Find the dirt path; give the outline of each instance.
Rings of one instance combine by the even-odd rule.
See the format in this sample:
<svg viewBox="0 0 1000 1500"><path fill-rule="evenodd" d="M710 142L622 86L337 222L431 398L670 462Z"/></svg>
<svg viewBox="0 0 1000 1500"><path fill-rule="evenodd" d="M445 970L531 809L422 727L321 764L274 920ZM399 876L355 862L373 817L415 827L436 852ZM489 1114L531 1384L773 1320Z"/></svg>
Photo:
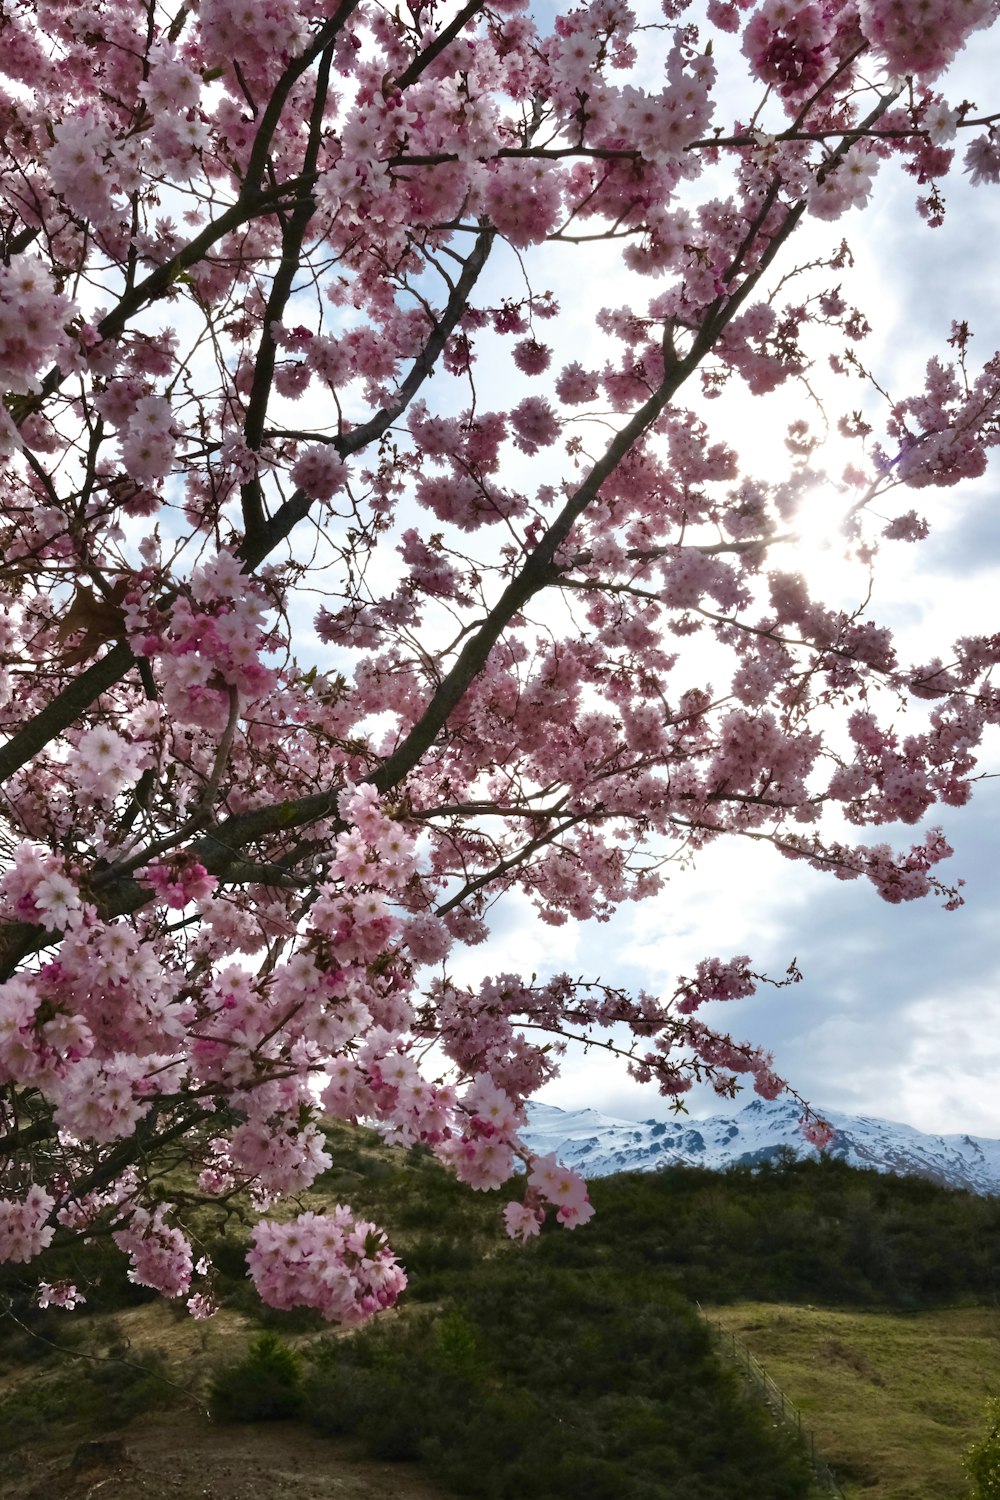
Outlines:
<svg viewBox="0 0 1000 1500"><path fill-rule="evenodd" d="M321 1438L292 1422L215 1427L189 1414L174 1412L133 1423L120 1439L89 1445L50 1443L22 1451L0 1469L0 1494L7 1500L444 1500L443 1492L430 1486L411 1465L380 1463L356 1458L348 1445Z"/></svg>

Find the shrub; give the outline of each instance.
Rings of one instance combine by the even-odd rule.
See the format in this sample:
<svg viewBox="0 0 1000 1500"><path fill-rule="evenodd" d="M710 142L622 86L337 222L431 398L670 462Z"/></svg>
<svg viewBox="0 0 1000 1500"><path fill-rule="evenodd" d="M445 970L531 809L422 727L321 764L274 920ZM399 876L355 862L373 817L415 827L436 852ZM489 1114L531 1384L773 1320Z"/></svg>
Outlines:
<svg viewBox="0 0 1000 1500"><path fill-rule="evenodd" d="M355 1434L378 1459L424 1459L439 1482L463 1495L486 1500L675 1500L727 1500L751 1492L757 1500L793 1500L808 1493L805 1459L789 1436L773 1430L768 1412L746 1398L734 1374L718 1366L705 1327L682 1298L647 1274L622 1277L607 1270L571 1271L519 1254L493 1259L465 1278L447 1313L417 1315L313 1347L303 1385L302 1417L326 1434Z"/></svg>
<svg viewBox="0 0 1000 1500"><path fill-rule="evenodd" d="M0 1452L12 1451L51 1435L55 1431L80 1433L99 1423L102 1430L124 1426L137 1415L170 1404L176 1395L169 1380L166 1361L157 1351L145 1351L140 1358L118 1359L114 1350L99 1359L68 1358L52 1371L21 1382L0 1399Z"/></svg>
<svg viewBox="0 0 1000 1500"><path fill-rule="evenodd" d="M252 1341L244 1358L235 1364L223 1367L215 1375L210 1389L209 1402L212 1417L222 1421L254 1421L283 1419L298 1414L302 1400L302 1368L298 1356L274 1332L263 1332Z"/></svg>

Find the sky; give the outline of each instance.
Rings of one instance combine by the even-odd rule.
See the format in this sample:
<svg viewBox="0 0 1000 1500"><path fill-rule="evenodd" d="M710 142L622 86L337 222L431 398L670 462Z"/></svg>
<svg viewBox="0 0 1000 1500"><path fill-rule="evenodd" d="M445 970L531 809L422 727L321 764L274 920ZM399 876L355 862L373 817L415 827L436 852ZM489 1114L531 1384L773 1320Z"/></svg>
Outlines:
<svg viewBox="0 0 1000 1500"><path fill-rule="evenodd" d="M660 993L704 956L747 953L755 969L780 977L794 958L805 976L800 984L700 1012L705 1021L773 1051L777 1072L817 1108L880 1116L930 1131L1000 1137L1000 781L984 780L965 809L935 809L917 828L879 829L876 836L906 846L930 826L942 826L956 853L938 872L944 880L965 879L965 906L947 913L935 897L893 908L865 882L843 883L788 862L768 848L728 839L705 851L694 870L677 870L658 897L621 910L611 923L553 929L539 924L527 898L512 896L494 911L486 972L507 968L578 974ZM916 184L894 168L879 175L870 207L817 230L829 245L831 228L849 239L857 264L844 289L875 325L862 354L894 395L916 393L927 357L945 348L952 320L969 320L977 362L1000 349L1000 281L994 247L1000 245L1000 191L949 179L945 224L931 231L915 215ZM873 613L897 632L903 654L924 660L961 634L1000 629L1000 466L996 460L983 480L949 489L912 492L913 505L931 521L931 537L919 546L889 545L878 564ZM568 1109L590 1106L627 1120L667 1116L670 1106L651 1085L639 1087L606 1057L574 1048L560 1077L538 1099ZM764 470L775 433L802 408L795 390L770 398L772 429L761 425L761 402L747 400L738 446ZM942 90L950 103L972 98L982 113L999 106L988 70L989 48L972 46ZM830 591L860 598L863 581L838 567L835 554L816 546L798 560L811 577L823 574ZM594 337L583 310L600 304L585 293L603 291L608 270L597 261L576 291L581 346ZM746 1090L733 1107L702 1086L686 1097L693 1117L739 1108L754 1096ZM1000 773L1000 735L985 747L981 768ZM470 971L482 968L482 951L469 955ZM565 272L552 261L556 294ZM627 302L615 289L600 300Z"/></svg>

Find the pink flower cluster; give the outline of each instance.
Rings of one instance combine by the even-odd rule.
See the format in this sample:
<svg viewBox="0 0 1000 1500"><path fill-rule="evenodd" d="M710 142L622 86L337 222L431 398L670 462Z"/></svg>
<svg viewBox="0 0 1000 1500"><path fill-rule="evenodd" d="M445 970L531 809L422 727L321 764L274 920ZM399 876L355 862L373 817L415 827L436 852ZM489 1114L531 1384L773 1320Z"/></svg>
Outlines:
<svg viewBox="0 0 1000 1500"><path fill-rule="evenodd" d="M39 1308L57 1307L72 1310L79 1305L86 1303L87 1299L71 1281L61 1280L54 1283L40 1282L37 1289L36 1301Z"/></svg>
<svg viewBox="0 0 1000 1500"><path fill-rule="evenodd" d="M923 392L895 403L888 425L889 436L900 446L894 458L886 454L882 461L912 488L951 486L984 473L989 451L1000 442L1000 357L995 356L970 383L963 368L934 358L927 363Z"/></svg>
<svg viewBox="0 0 1000 1500"><path fill-rule="evenodd" d="M138 878L153 889L158 900L163 902L169 907L180 909L192 903L201 901L211 896L218 883L199 861L178 857L168 862L156 861L137 872Z"/></svg>
<svg viewBox="0 0 1000 1500"><path fill-rule="evenodd" d="M829 62L828 50L836 32L836 7L815 4L793 5L786 0L766 0L756 9L744 32L742 48L762 82L775 86L784 98L798 97L816 88Z"/></svg>
<svg viewBox="0 0 1000 1500"><path fill-rule="evenodd" d="M809 211L816 217L826 220L833 220L850 208L861 207L867 203L879 160L874 153L858 146L852 146L843 156L828 166L823 166L808 196Z"/></svg>
<svg viewBox="0 0 1000 1500"><path fill-rule="evenodd" d="M81 734L67 759L66 767L75 795L85 803L108 804L127 786L134 784L149 761L147 746L140 741L131 741L108 725L96 725Z"/></svg>
<svg viewBox="0 0 1000 1500"><path fill-rule="evenodd" d="M67 1228L78 1232L89 1229L98 1222L105 1210L110 1208L117 1210L137 1195L140 1187L138 1175L134 1167L129 1167L106 1188L86 1193L67 1194L57 1209L56 1217L59 1224ZM58 1183L60 1194L66 1193L69 1180L63 1180Z"/></svg>
<svg viewBox="0 0 1000 1500"><path fill-rule="evenodd" d="M213 1317L219 1309L219 1305L214 1296L209 1292L194 1294L187 1299L186 1306L189 1313L196 1320L203 1321Z"/></svg>
<svg viewBox="0 0 1000 1500"><path fill-rule="evenodd" d="M833 1127L827 1121L811 1115L805 1115L797 1121L803 1137L812 1145L821 1151L826 1149L833 1139L836 1133Z"/></svg>
<svg viewBox="0 0 1000 1500"><path fill-rule="evenodd" d="M25 255L14 255L0 265L0 389L6 392L26 392L35 388L39 371L63 353L68 343L64 328L74 314L72 303L56 289L52 275L39 259ZM21 442L5 409L0 417L0 456Z"/></svg>
<svg viewBox="0 0 1000 1500"><path fill-rule="evenodd" d="M74 883L65 873L65 864L61 857L29 843L19 843L13 851L13 863L0 879L0 901L8 913L16 919L37 922L51 931L58 932L80 926L87 918L86 908Z"/></svg>
<svg viewBox="0 0 1000 1500"><path fill-rule="evenodd" d="M135 404L119 435L122 464L131 479L144 486L156 487L165 480L172 467L175 445L172 408L167 398L152 393L141 397Z"/></svg>
<svg viewBox="0 0 1000 1500"><path fill-rule="evenodd" d="M155 1289L168 1298L180 1297L188 1291L193 1267L193 1260L190 1243L178 1228L165 1222L173 1205L160 1203L151 1211L138 1207L131 1209L123 1226L114 1232L113 1238L118 1248L129 1255L131 1264L128 1276L133 1283Z"/></svg>
<svg viewBox="0 0 1000 1500"><path fill-rule="evenodd" d="M294 1126L288 1117L268 1118L259 1100L253 1096L247 1101L252 1117L234 1129L227 1146L229 1170L256 1184L258 1195L267 1199L306 1190L320 1173L332 1165L332 1159L325 1149L323 1135L314 1125L297 1122Z"/></svg>
<svg viewBox="0 0 1000 1500"><path fill-rule="evenodd" d="M563 1226L570 1229L587 1222L593 1215L594 1211L588 1197L586 1183L575 1173L558 1162L553 1153L544 1157L533 1158L528 1171L528 1188L534 1190L536 1195L556 1207L556 1217Z"/></svg>
<svg viewBox="0 0 1000 1500"><path fill-rule="evenodd" d="M22 1199L0 1199L0 1261L29 1262L50 1244L54 1233L54 1226L48 1222L55 1206L55 1199L40 1185L32 1184Z"/></svg>
<svg viewBox="0 0 1000 1500"><path fill-rule="evenodd" d="M896 76L919 74L924 80L936 77L962 49L973 32L989 25L997 17L994 0L965 0L958 6L946 0L926 0L918 6L910 5L903 0L860 0L859 15L862 32L884 58L891 73Z"/></svg>
<svg viewBox="0 0 1000 1500"><path fill-rule="evenodd" d="M788 1084L775 1072L773 1055L761 1048L735 1042L731 1036L720 1033L697 1020L690 1020L672 1040L674 1045L681 1041L689 1047L697 1063L692 1076L707 1077L718 1093L725 1097L731 1096L737 1076L747 1074L752 1078L754 1091L763 1098L774 1099L786 1091ZM693 1081L691 1074L682 1073L678 1080L678 1086L671 1088L669 1080L661 1088L661 1092L679 1094L687 1091ZM640 1066L632 1066L633 1076L644 1079L658 1058L655 1053L642 1058ZM669 1053L671 1043L659 1037L656 1045L657 1053Z"/></svg>
<svg viewBox="0 0 1000 1500"><path fill-rule="evenodd" d="M696 977L693 981L680 978L678 985L679 998L676 1003L677 1013L690 1014L707 1001L714 1000L726 1001L746 997L756 992L754 978L749 971L749 958L745 955L738 955L726 963L716 958L700 961L697 967Z"/></svg>
<svg viewBox="0 0 1000 1500"><path fill-rule="evenodd" d="M406 1284L406 1276L376 1225L360 1220L355 1221L349 1208L338 1205L331 1214L304 1213L288 1223L260 1222L253 1232L253 1246L247 1258L250 1275L262 1299L276 1308L307 1307L319 1312L325 1319L354 1326L395 1303Z"/></svg>
<svg viewBox="0 0 1000 1500"><path fill-rule="evenodd" d="M176 600L165 617L152 601L137 594L127 610L129 632L136 654L158 662L165 712L179 725L194 725L219 734L224 729L231 709L230 689L235 690L242 705L261 699L275 683L274 671L260 660L268 639L262 624L267 602L263 590L245 576L237 559L222 551L194 571L188 592Z"/></svg>
<svg viewBox="0 0 1000 1500"><path fill-rule="evenodd" d="M986 183L995 184L1000 182L1000 137L993 126L989 132L974 139L967 148L965 155L965 169L970 175L970 180L973 184Z"/></svg>

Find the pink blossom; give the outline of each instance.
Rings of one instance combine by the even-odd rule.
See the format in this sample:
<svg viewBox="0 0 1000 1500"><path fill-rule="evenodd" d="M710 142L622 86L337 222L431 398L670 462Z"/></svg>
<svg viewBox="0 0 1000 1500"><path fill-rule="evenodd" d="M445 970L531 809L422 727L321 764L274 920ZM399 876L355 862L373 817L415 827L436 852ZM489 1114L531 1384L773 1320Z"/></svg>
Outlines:
<svg viewBox="0 0 1000 1500"><path fill-rule="evenodd" d="M970 181L974 184L1000 182L1000 140L991 132L975 138L967 148L965 156L965 169L970 175Z"/></svg>
<svg viewBox="0 0 1000 1500"><path fill-rule="evenodd" d="M187 1309L191 1316L197 1320L206 1320L214 1316L219 1309L219 1305L210 1293L196 1293L189 1297L186 1304Z"/></svg>
<svg viewBox="0 0 1000 1500"><path fill-rule="evenodd" d="M969 0L961 6L949 5L946 0L933 0L918 8L903 5L897 0L862 0L859 10L861 27L866 37L884 56L892 73L898 75L919 74L926 78L936 77L962 48L973 31L989 24L995 18L990 0Z"/></svg>
<svg viewBox="0 0 1000 1500"><path fill-rule="evenodd" d="M134 1209L128 1216L124 1226L114 1232L113 1239L120 1249L129 1254L131 1263L128 1279L137 1284L154 1288L170 1299L181 1296L188 1290L192 1269L192 1257L189 1243L181 1231L165 1222L172 1205L160 1203L151 1213L141 1208Z"/></svg>
<svg viewBox="0 0 1000 1500"><path fill-rule="evenodd" d="M834 219L849 208L864 206L870 194L878 159L855 146L844 154L843 158L829 168L824 168L809 195L809 209L814 216L824 219Z"/></svg>
<svg viewBox="0 0 1000 1500"><path fill-rule="evenodd" d="M13 7L4 29L5 249L0 275L0 754L5 824L0 879L0 1093L8 1120L0 1257L27 1266L59 1235L85 1260L89 1238L110 1235L134 1279L206 1317L215 1307L209 1265L194 1262L187 1202L163 1203L162 1182L190 1178L224 1218L232 1195L259 1216L248 1265L262 1297L352 1324L394 1304L406 1279L380 1230L343 1208L315 1216L287 1206L330 1166L322 1115L376 1127L388 1145L425 1148L474 1191L495 1191L525 1167L524 1197L502 1215L513 1238L583 1225L594 1212L581 1177L524 1149L525 1102L556 1078L571 1037L676 1103L697 1079L774 1098L789 1087L770 1052L707 1021L762 982L748 954L704 958L653 994L592 977L485 962L501 896L553 927L609 921L719 839L770 845L800 873L866 881L891 906L932 895L951 911L964 899L943 832L916 826L970 798L1000 716L1000 639L962 626L911 660L885 621L883 595L829 602L823 568L802 572L808 517L827 518L830 543L870 567L888 540L923 541L939 491L974 484L1000 446L1000 362L959 322L922 370L884 397L885 306L853 306L849 248L799 242L802 212L829 222L876 199L881 163L897 160L921 188L918 216L940 223L969 110L938 72L996 18L997 1L708 0L707 26L742 38L719 47L689 24L684 0L661 0L662 26L615 0L550 13L501 0L450 28L428 10L203 0L180 15L108 1L88 10L48 0ZM732 419L734 389L808 394L759 474ZM981 124L961 151L973 184L1000 180L995 129ZM829 477L811 391L854 454ZM890 496L899 486L927 491L927 520ZM44 1281L42 1301L71 1307L79 1291Z"/></svg>
<svg viewBox="0 0 1000 1500"><path fill-rule="evenodd" d="M42 1280L38 1285L36 1299L38 1308L59 1307L71 1310L87 1301L86 1297L80 1292L74 1284L65 1279L51 1284Z"/></svg>
<svg viewBox="0 0 1000 1500"><path fill-rule="evenodd" d="M55 1230L48 1220L55 1206L55 1199L38 1184L32 1184L23 1199L0 1198L0 1261L28 1262L50 1244Z"/></svg>
<svg viewBox="0 0 1000 1500"><path fill-rule="evenodd" d="M578 361L564 367L557 381L556 388L560 400L567 404L577 404L595 399L598 393L598 384L596 376L585 371Z"/></svg>
<svg viewBox="0 0 1000 1500"><path fill-rule="evenodd" d="M313 446L303 453L291 470L291 477L295 483L313 498L327 500L346 487L348 469L334 449L322 446Z"/></svg>
<svg viewBox="0 0 1000 1500"><path fill-rule="evenodd" d="M813 1116L803 1116L798 1123L803 1135L808 1142L822 1151L828 1146L835 1136L835 1129L826 1121Z"/></svg>
<svg viewBox="0 0 1000 1500"><path fill-rule="evenodd" d="M33 387L38 372L65 347L64 325L74 313L71 302L56 290L52 275L36 257L16 255L0 268L0 380L8 391L26 391Z"/></svg>
<svg viewBox="0 0 1000 1500"><path fill-rule="evenodd" d="M530 375L540 374L547 368L551 360L551 350L546 346L532 339L528 339L521 342L515 346L513 353L514 362L523 373Z"/></svg>
<svg viewBox="0 0 1000 1500"><path fill-rule="evenodd" d="M885 537L896 540L917 541L924 539L928 533L928 522L911 510L897 517L887 524L883 531Z"/></svg>
<svg viewBox="0 0 1000 1500"><path fill-rule="evenodd" d="M515 432L515 443L526 453L533 454L554 442L559 432L559 424L551 407L543 398L526 397L510 412L510 420Z"/></svg>
<svg viewBox="0 0 1000 1500"><path fill-rule="evenodd" d="M589 1201L585 1182L578 1175L557 1162L554 1153L542 1158L536 1158L529 1168L528 1183L542 1198L555 1205L559 1221L568 1229L588 1221L593 1215L593 1209Z"/></svg>
<svg viewBox="0 0 1000 1500"><path fill-rule="evenodd" d="M540 1233L542 1221L537 1210L516 1202L509 1202L504 1209L504 1219L507 1232L510 1237L524 1241Z"/></svg>
<svg viewBox="0 0 1000 1500"><path fill-rule="evenodd" d="M170 865L158 862L151 864L139 873L141 879L155 891L158 897L171 907L181 908L211 896L218 884L201 863L179 860Z"/></svg>
<svg viewBox="0 0 1000 1500"><path fill-rule="evenodd" d="M561 201L560 185L556 177L538 162L505 160L496 164L489 177L486 192L486 208L494 225L512 244L523 248L534 242L540 242L554 228Z"/></svg>
<svg viewBox="0 0 1000 1500"><path fill-rule="evenodd" d="M329 1321L354 1325L393 1305L406 1284L406 1277L390 1250L381 1231L365 1221L354 1221L348 1208L337 1206L331 1215L302 1214L287 1224L260 1222L253 1234L254 1246L247 1258L250 1274L264 1302L280 1308L311 1307Z"/></svg>

